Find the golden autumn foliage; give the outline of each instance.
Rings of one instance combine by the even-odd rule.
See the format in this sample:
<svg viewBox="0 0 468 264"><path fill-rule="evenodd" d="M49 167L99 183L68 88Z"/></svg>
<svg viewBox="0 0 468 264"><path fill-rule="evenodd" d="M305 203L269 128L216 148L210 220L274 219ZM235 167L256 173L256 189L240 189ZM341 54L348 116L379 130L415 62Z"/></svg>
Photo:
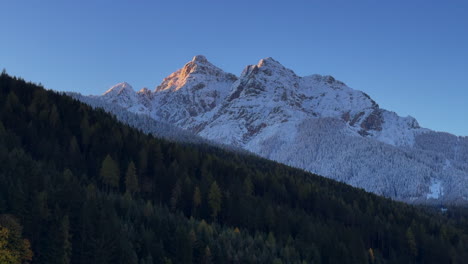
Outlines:
<svg viewBox="0 0 468 264"><path fill-rule="evenodd" d="M20 225L18 220L14 216L7 214L2 214L0 217L0 264L5 264L28 263L32 260L33 254L31 250L31 246L29 240L22 238L22 231L23 227Z"/></svg>

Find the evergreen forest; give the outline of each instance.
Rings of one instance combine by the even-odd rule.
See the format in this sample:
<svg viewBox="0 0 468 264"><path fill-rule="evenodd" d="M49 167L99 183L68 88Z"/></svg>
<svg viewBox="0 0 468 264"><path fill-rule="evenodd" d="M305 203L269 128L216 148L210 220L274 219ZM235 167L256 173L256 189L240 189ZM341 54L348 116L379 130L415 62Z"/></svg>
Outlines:
<svg viewBox="0 0 468 264"><path fill-rule="evenodd" d="M121 123L113 116L100 109L95 109L64 94L45 89L41 86L9 75L4 71L0 77L0 263L100 264L113 263L276 263L468 263L468 210L450 206L445 213L438 209L405 204L375 195L339 182L248 154L229 151L205 144L171 142L143 132Z"/></svg>

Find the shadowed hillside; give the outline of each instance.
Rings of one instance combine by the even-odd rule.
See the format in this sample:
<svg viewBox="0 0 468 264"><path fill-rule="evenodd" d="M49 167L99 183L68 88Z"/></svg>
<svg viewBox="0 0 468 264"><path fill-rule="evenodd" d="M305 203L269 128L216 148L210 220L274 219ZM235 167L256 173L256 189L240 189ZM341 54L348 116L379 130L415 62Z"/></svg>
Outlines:
<svg viewBox="0 0 468 264"><path fill-rule="evenodd" d="M467 222L462 210L448 209L453 217L382 198L359 189L277 163L252 156L231 153L208 145L182 144L155 138L121 123L114 117L101 110L96 110L67 96L46 90L39 86L2 73L0 79L0 215L13 215L22 227L22 235L30 240L33 253L33 263L392 263L464 263L468 257Z"/></svg>

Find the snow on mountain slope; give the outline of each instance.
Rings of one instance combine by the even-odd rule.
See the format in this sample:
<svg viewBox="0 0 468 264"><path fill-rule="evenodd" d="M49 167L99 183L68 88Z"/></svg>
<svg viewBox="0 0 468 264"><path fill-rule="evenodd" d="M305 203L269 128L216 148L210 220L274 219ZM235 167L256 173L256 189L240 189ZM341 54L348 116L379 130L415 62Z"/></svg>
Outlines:
<svg viewBox="0 0 468 264"><path fill-rule="evenodd" d="M101 97L107 100L113 100L113 102L116 102L128 104L134 104L136 101L136 94L131 85L125 82L124 82L117 84L112 87L105 92Z"/></svg>
<svg viewBox="0 0 468 264"><path fill-rule="evenodd" d="M153 91L146 89L136 93L126 84L119 84L98 98L112 104L117 104L131 112L145 114L156 120L165 122L190 131L204 138L245 149L262 156L360 187L372 192L408 202L423 203L465 202L468 196L468 139L419 127L418 122L412 117L400 117L396 113L383 109L365 93L351 88L329 76L314 75L301 77L272 58L261 59L258 64L247 66L239 77L226 73L209 62L202 56L196 56L189 63L169 76Z"/></svg>
<svg viewBox="0 0 468 264"><path fill-rule="evenodd" d="M92 96L85 96L78 93L68 92L67 95L73 98L91 106L94 108L100 108L107 112L115 115L118 120L142 131L145 133L149 134L170 140L173 140L181 142L198 143L206 143L210 142L197 136L192 133L163 122L157 121L147 115L139 113L135 113L138 111L127 111L134 108L123 103L128 101L120 101L121 100L108 101L109 98L105 98ZM115 102L120 102L121 104Z"/></svg>
<svg viewBox="0 0 468 264"><path fill-rule="evenodd" d="M189 131L164 122L158 121L146 114L139 112L133 112L128 110L134 108L125 108L118 104L108 102L99 97L93 96L86 96L73 92L67 92L64 94L95 108L99 108L113 115L121 122L127 124L132 127L140 130L144 133L153 135L153 136L179 142L210 145L218 147L239 153L251 154L243 149L227 145L217 142L205 139Z"/></svg>
<svg viewBox="0 0 468 264"><path fill-rule="evenodd" d="M108 90L101 96L99 98L108 103L118 105L132 112L145 114L148 110L149 98L145 94L143 88L141 92L136 93L131 85L125 82L123 82L113 86Z"/></svg>
<svg viewBox="0 0 468 264"><path fill-rule="evenodd" d="M223 71L212 64L203 56L200 55L195 57L181 69L168 76L155 90L154 95L153 107L151 109L151 114L154 118L174 124L187 129L192 129L202 122L199 118L214 109L225 99L229 92L231 86L238 78L234 75Z"/></svg>

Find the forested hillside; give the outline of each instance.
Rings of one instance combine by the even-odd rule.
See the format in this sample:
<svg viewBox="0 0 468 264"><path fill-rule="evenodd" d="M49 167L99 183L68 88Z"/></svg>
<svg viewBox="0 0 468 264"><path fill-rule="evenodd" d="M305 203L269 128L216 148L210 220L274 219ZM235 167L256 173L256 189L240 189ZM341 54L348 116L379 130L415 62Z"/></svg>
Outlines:
<svg viewBox="0 0 468 264"><path fill-rule="evenodd" d="M382 198L359 189L293 168L256 157L232 153L211 146L174 143L152 137L121 123L102 110L96 110L67 96L46 90L39 86L2 73L0 79L0 219L9 219L10 226L0 221L0 239L12 226L16 226L16 239L24 242L16 253L20 256L8 263L28 262L32 255L32 263L303 263L465 263L468 258L468 229L465 212L449 208L450 216ZM0 240L0 251L13 252L11 240ZM31 245L32 254L28 250L28 240Z"/></svg>

